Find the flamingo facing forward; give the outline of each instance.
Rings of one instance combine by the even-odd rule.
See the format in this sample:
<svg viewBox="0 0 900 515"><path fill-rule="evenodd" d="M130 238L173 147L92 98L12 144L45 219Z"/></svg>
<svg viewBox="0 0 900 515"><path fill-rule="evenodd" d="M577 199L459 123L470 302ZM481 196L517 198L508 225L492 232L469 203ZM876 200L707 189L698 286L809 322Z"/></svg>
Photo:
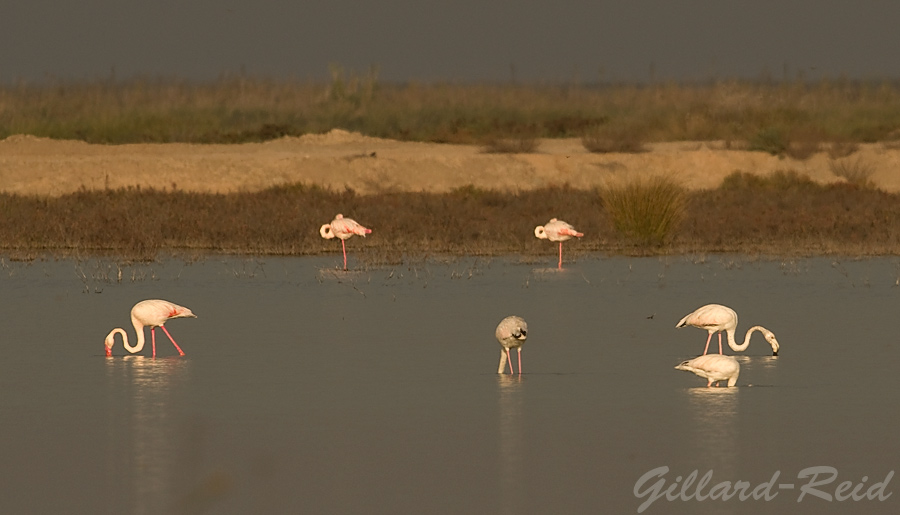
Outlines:
<svg viewBox="0 0 900 515"><path fill-rule="evenodd" d="M347 259L345 241L355 234L364 237L372 232L372 230L364 227L352 219L344 218L342 214L337 214L334 220L329 224L322 225L319 232L322 237L326 239L331 239L335 237L341 238L343 252L344 270L347 270Z"/></svg>
<svg viewBox="0 0 900 515"><path fill-rule="evenodd" d="M521 347L524 343L527 337L527 324L521 317L515 316L508 316L502 320L496 329L495 335L501 347L498 374L504 373L507 361L509 362L510 374L514 374L509 348L516 348L518 355L518 360L519 376L522 372L521 355Z"/></svg>
<svg viewBox="0 0 900 515"><path fill-rule="evenodd" d="M130 345L126 331L120 328L113 329L107 336L105 340L106 356L112 356L111 350L115 342L115 334L118 333L122 335L124 347L129 353L136 353L141 351L145 342L143 327L151 326L152 355L155 359L156 354L155 341L155 327L161 327L182 357L186 354L182 350L164 327L164 323L170 319L187 317L196 318L190 309L164 300L145 300L136 304L131 311L131 319L137 335L137 342L135 346Z"/></svg>
<svg viewBox="0 0 900 515"><path fill-rule="evenodd" d="M740 364L734 357L720 354L713 354L711 355L702 355L690 360L685 361L676 366L675 369L688 371L693 373L708 380L707 387L711 387L715 381L717 387L719 381L727 381L727 387L735 386L740 373Z"/></svg>
<svg viewBox="0 0 900 515"><path fill-rule="evenodd" d="M537 226L534 231L535 236L540 239L548 239L554 242L559 242L559 257L558 268L562 270L562 242L570 239L573 237L582 237L583 233L576 231L573 226L563 221L553 218L545 226Z"/></svg>
<svg viewBox="0 0 900 515"><path fill-rule="evenodd" d="M741 345L737 344L734 337L738 321L737 313L730 308L716 304L710 304L702 307L682 318L676 326L677 328L692 326L707 330L709 334L703 354L706 356L712 333L719 332L719 354L722 354L722 330L727 333L728 344L731 349L737 352L741 352L747 349L752 333L756 331L760 331L772 348L773 355L777 357L780 346L772 332L765 328L758 325L750 328L745 335L744 341Z"/></svg>

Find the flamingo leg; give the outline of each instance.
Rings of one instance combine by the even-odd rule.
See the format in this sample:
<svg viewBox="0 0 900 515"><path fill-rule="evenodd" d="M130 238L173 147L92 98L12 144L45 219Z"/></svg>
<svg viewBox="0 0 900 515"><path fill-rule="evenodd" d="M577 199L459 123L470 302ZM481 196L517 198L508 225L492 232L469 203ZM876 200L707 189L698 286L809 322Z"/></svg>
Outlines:
<svg viewBox="0 0 900 515"><path fill-rule="evenodd" d="M169 338L170 340L178 351L181 356L184 356L185 354L172 337L164 326L160 326Z"/></svg>
<svg viewBox="0 0 900 515"><path fill-rule="evenodd" d="M706 355L707 353L709 344L711 339L712 333L709 333L708 336L705 349L703 354Z"/></svg>
<svg viewBox="0 0 900 515"><path fill-rule="evenodd" d="M345 244L345 240L341 240L342 244L343 255L344 269L346 272L347 268L347 260Z"/></svg>
<svg viewBox="0 0 900 515"><path fill-rule="evenodd" d="M155 358L156 356L155 335L155 327L151 327L151 332L152 352L152 357Z"/></svg>
<svg viewBox="0 0 900 515"><path fill-rule="evenodd" d="M708 384L707 387L709 388L711 387L713 382L712 380L708 380Z"/></svg>
<svg viewBox="0 0 900 515"><path fill-rule="evenodd" d="M722 333L720 332L718 333L719 347L719 353L722 354Z"/></svg>
<svg viewBox="0 0 900 515"><path fill-rule="evenodd" d="M523 374L522 373L521 351L521 348L518 348L517 351L518 359L518 363L519 375Z"/></svg>
<svg viewBox="0 0 900 515"><path fill-rule="evenodd" d="M509 365L510 371L510 375L514 374L511 358L510 353L508 347L506 350L507 357L507 361Z"/></svg>
<svg viewBox="0 0 900 515"><path fill-rule="evenodd" d="M562 242L559 242L559 256L558 269L562 270Z"/></svg>

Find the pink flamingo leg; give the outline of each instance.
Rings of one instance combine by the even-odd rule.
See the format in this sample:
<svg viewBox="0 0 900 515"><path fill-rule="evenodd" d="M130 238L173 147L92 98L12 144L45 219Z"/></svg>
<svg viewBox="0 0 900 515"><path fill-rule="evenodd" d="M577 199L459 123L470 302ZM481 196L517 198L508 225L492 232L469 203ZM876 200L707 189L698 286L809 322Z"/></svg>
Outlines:
<svg viewBox="0 0 900 515"><path fill-rule="evenodd" d="M167 330L164 326L160 326L169 338L170 340L178 351L181 356L184 356L185 354L171 336Z"/></svg>
<svg viewBox="0 0 900 515"><path fill-rule="evenodd" d="M708 350L708 348L711 338L712 333L709 333L705 348L703 354L706 355Z"/></svg>
<svg viewBox="0 0 900 515"><path fill-rule="evenodd" d="M719 353L722 354L722 333L720 332L718 333L719 345Z"/></svg>
<svg viewBox="0 0 900 515"><path fill-rule="evenodd" d="M344 267L345 272L347 269L347 258L346 254L345 241L341 239L342 243Z"/></svg>
<svg viewBox="0 0 900 515"><path fill-rule="evenodd" d="M509 366L510 370L510 375L514 374L511 358L509 349L507 348L506 350L508 361Z"/></svg>
<svg viewBox="0 0 900 515"><path fill-rule="evenodd" d="M518 359L518 363L519 375L523 374L522 373L521 351L521 348L519 348L517 349Z"/></svg>
<svg viewBox="0 0 900 515"><path fill-rule="evenodd" d="M155 358L156 356L155 335L155 328L151 326L151 331L152 351L152 357Z"/></svg>

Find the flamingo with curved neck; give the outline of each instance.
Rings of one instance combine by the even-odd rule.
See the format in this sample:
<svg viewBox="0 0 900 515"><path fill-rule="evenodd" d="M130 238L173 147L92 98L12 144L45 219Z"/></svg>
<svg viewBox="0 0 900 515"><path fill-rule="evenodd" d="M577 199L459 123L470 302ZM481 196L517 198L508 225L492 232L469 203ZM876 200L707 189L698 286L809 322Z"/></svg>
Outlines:
<svg viewBox="0 0 900 515"><path fill-rule="evenodd" d="M123 328L114 328L105 339L106 356L112 356L112 348L115 342L115 334L121 334L125 349L132 354L142 351L145 343L144 327L151 326L152 356L156 357L155 334L155 327L161 327L182 357L186 354L181 349L164 326L167 320L174 318L197 317L187 308L164 300L152 299L139 302L131 309L131 320L137 336L137 341L134 346L130 345L128 335Z"/></svg>
<svg viewBox="0 0 900 515"><path fill-rule="evenodd" d="M709 334L703 355L707 354L709 344L713 333L719 332L719 354L722 354L722 343L721 332L726 331L728 345L735 353L744 351L748 348L752 333L757 331L761 332L771 347L774 356L778 355L780 345L772 332L764 327L758 325L750 328L746 333L742 344L737 344L735 336L738 320L736 312L730 308L717 304L710 304L702 307L682 318L675 327L691 326L707 330Z"/></svg>
<svg viewBox="0 0 900 515"><path fill-rule="evenodd" d="M690 360L684 361L675 367L675 369L688 371L708 380L707 387L711 387L714 383L718 386L718 381L727 381L727 387L735 386L740 373L740 364L734 357L720 354L714 354L710 355L702 355Z"/></svg>

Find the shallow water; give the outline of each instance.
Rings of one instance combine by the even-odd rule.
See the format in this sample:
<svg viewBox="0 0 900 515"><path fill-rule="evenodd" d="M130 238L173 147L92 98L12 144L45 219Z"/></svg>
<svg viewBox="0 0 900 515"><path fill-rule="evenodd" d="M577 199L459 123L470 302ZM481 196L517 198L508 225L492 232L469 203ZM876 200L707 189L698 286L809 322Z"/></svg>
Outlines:
<svg viewBox="0 0 900 515"><path fill-rule="evenodd" d="M806 467L835 466L837 480L818 489L832 495L840 482L866 480L862 493L898 467L899 348L896 339L900 259L845 261L824 258L784 261L751 260L736 256L582 259L558 273L547 263L470 259L404 265L344 273L333 268L340 259L329 258L213 258L194 264L170 261L121 269L105 261L0 262L0 282L4 290L4 359L0 364L1 401L0 513L635 513L650 497L635 495L637 480L656 467L668 466L663 490L694 471L713 476L701 497L716 483L746 481L754 488L777 477L768 499L697 500L691 487L650 503L643 513L897 513L900 494L883 500L829 501L808 494L798 503ZM707 333L694 328L675 329L675 322L692 310L711 301L729 305L740 314L739 339L750 325L761 324L775 332L783 349L776 358L758 333L740 360L742 368L737 388L706 389L706 380L672 367L702 352ZM128 355L118 342L112 359L104 357L102 338L115 326L130 328L129 307L144 298L164 298L190 307L199 318L173 320L166 326L188 355L181 359L161 331L157 359ZM508 314L522 315L530 325L521 378L496 375L499 348L492 334L497 323ZM900 489L900 478L886 483L884 495ZM643 495L660 478L656 477L636 489Z"/></svg>

